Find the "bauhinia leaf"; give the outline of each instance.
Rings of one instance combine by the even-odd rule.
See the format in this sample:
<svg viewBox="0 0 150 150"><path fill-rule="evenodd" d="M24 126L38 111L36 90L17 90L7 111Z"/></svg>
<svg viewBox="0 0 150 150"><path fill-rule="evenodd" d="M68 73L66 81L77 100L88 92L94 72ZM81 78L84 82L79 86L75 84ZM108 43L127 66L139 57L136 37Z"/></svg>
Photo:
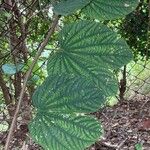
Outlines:
<svg viewBox="0 0 150 150"><path fill-rule="evenodd" d="M87 80L81 76L78 76L63 74L61 75L56 75L58 76L52 75L53 76L50 75L40 87L38 87L32 99L33 101L33 105L39 109L45 111L50 111L64 113L70 113L74 112L81 113L87 113L96 111L101 107L103 106L106 100L106 96L115 95L118 89L116 80L112 77L109 75L110 76L101 77L101 75L98 77L103 78L103 80L99 80L97 81L101 81L100 83L96 83L96 79L95 82L90 80Z"/></svg>
<svg viewBox="0 0 150 150"><path fill-rule="evenodd" d="M73 13L87 5L91 0L63 0L58 3L54 5L54 11L56 14L63 15L65 15L63 16L71 14Z"/></svg>
<svg viewBox="0 0 150 150"><path fill-rule="evenodd" d="M31 137L47 150L80 150L84 149L92 144L96 140L101 137L103 132L99 121L91 116L87 116L83 114L95 111L101 107L104 103L106 99L102 88L98 87L91 81L81 77L72 75L63 74L56 76L49 76L41 86L37 88L37 89L33 96L33 104L37 109L37 115L32 121L29 126Z"/></svg>
<svg viewBox="0 0 150 150"><path fill-rule="evenodd" d="M48 76L44 83L38 87L33 96L33 103L37 110L37 115L30 125L30 132L33 138L47 150L79 150L84 149L91 144L102 135L102 130L99 123L92 117L84 114L96 111L105 103L107 97L116 94L118 88L117 86L117 82L112 73L113 69L119 68L127 63L133 58L129 48L124 40L119 37L118 35L102 24L90 21L81 21L76 23L70 24L63 28L59 35L57 48L51 55L47 64ZM77 1L65 0L67 1L62 1L56 6L54 10L60 10L60 14L67 15L85 6L79 7ZM85 12L89 13L91 7L99 7L95 9L100 9L99 3L106 7L102 1L97 1L97 6L94 0L91 0L83 10ZM119 17L118 10L115 5L111 10L113 14L109 17L112 18ZM97 10L96 13L104 15L103 19L107 18L107 15L101 14L101 11ZM124 11L122 6L121 15L130 11L128 10ZM71 9L70 3L74 4ZM106 0L105 5L109 2ZM112 9L117 10L115 13ZM118 4L115 2L111 4ZM117 3L120 4L121 0Z"/></svg>
<svg viewBox="0 0 150 150"><path fill-rule="evenodd" d="M46 150L82 150L89 146L102 135L103 132L101 127L98 121L94 118L90 116L78 116L67 114L61 114L50 112L45 112L43 113L39 111L36 117L32 122L29 127L32 138L36 141Z"/></svg>
<svg viewBox="0 0 150 150"><path fill-rule="evenodd" d="M48 73L50 74L71 73L75 74L74 73L86 76L93 76L99 74L99 73L108 74L107 72L111 69L119 68L130 61L132 58L132 54L129 47L128 46L124 40L120 38L117 34L102 24L90 21L81 21L79 22L67 25L64 27L59 35L59 43L58 48L49 59L47 66Z"/></svg>

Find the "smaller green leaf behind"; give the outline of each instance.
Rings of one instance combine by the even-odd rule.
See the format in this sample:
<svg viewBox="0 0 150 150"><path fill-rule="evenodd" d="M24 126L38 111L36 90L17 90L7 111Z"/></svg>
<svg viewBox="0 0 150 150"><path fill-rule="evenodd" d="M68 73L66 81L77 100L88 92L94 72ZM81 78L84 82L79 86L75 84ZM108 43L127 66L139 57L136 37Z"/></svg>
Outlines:
<svg viewBox="0 0 150 150"><path fill-rule="evenodd" d="M5 74L9 75L13 75L20 71L23 67L25 65L21 64L16 64L18 65L10 64L4 64L3 66L2 64L2 69L4 73Z"/></svg>
<svg viewBox="0 0 150 150"><path fill-rule="evenodd" d="M135 146L135 149L138 150L143 150L143 145L141 143L137 143Z"/></svg>
<svg viewBox="0 0 150 150"><path fill-rule="evenodd" d="M82 150L89 146L97 140L102 135L103 131L98 121L94 118L90 116L75 116L68 114L64 114L49 112L45 112L43 113L39 113L29 126L30 132L30 133L35 141L36 141L41 145L42 145L45 150Z"/></svg>
<svg viewBox="0 0 150 150"><path fill-rule="evenodd" d="M91 0L91 2L83 9L83 13L88 16L92 18L94 18L100 20L108 20L115 19L123 17L133 11L137 6L139 2L138 0Z"/></svg>
<svg viewBox="0 0 150 150"><path fill-rule="evenodd" d="M54 12L59 15L63 15L65 16L73 13L87 5L90 1L91 0L60 0L62 1L54 5Z"/></svg>

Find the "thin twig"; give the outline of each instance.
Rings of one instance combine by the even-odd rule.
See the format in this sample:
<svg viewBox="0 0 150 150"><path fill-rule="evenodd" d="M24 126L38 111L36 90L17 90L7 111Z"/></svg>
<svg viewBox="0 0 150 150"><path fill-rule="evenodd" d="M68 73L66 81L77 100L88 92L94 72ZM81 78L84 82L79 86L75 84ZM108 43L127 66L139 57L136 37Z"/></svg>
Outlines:
<svg viewBox="0 0 150 150"><path fill-rule="evenodd" d="M117 148L117 144L112 144L109 142L103 141L101 141L96 143L100 146L102 146L102 145L109 148L116 149Z"/></svg>
<svg viewBox="0 0 150 150"><path fill-rule="evenodd" d="M127 138L125 139L118 145L116 150L121 150L122 146L124 145L127 140Z"/></svg>
<svg viewBox="0 0 150 150"><path fill-rule="evenodd" d="M55 16L51 26L46 37L40 45L37 52L32 64L31 65L27 73L26 74L24 81L24 82L20 95L17 106L14 116L14 117L11 124L9 132L7 138L5 148L4 150L9 150L9 147L11 139L12 138L15 125L17 118L21 105L24 94L26 88L27 82L29 78L36 63L38 59L41 54L41 53L47 44L49 40L49 39L52 35L54 32L56 26L57 26L59 18L59 16Z"/></svg>

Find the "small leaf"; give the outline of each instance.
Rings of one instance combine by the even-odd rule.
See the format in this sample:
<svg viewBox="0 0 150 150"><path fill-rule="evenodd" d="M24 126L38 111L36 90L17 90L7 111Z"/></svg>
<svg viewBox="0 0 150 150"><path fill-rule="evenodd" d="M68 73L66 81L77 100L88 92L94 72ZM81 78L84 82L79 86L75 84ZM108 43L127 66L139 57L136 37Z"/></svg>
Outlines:
<svg viewBox="0 0 150 150"><path fill-rule="evenodd" d="M143 150L143 145L141 143L137 143L135 146L135 149L138 150Z"/></svg>
<svg viewBox="0 0 150 150"><path fill-rule="evenodd" d="M18 65L10 64L4 64L3 66L2 64L2 69L4 73L9 75L13 75L20 71L22 70L20 69L22 69L24 65L22 64L16 64Z"/></svg>
<svg viewBox="0 0 150 150"><path fill-rule="evenodd" d="M90 1L91 0L63 0L57 4L54 5L54 11L56 14L63 15L65 16L73 13L87 5Z"/></svg>
<svg viewBox="0 0 150 150"><path fill-rule="evenodd" d="M92 18L95 18L101 20L107 20L116 19L122 17L123 17L133 11L137 6L139 2L139 0L93 0L83 9L83 13L88 16Z"/></svg>
<svg viewBox="0 0 150 150"><path fill-rule="evenodd" d="M28 82L28 84L35 84L40 80L40 76L35 74L35 75L32 76Z"/></svg>

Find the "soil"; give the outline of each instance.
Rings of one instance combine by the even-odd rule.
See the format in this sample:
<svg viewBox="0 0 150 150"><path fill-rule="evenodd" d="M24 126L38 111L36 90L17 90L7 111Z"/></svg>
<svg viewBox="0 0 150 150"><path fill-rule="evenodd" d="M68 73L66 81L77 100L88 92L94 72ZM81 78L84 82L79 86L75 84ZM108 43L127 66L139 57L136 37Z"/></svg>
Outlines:
<svg viewBox="0 0 150 150"><path fill-rule="evenodd" d="M96 117L100 119L104 128L104 135L101 140L96 142L93 146L92 146L87 150L140 150L142 149L136 149L135 146L137 144L142 144L143 149L142 150L150 150L150 97L146 97L139 95L138 95L133 99L129 101L122 101L118 103L118 104L112 107L107 107L100 111L95 113Z"/></svg>

